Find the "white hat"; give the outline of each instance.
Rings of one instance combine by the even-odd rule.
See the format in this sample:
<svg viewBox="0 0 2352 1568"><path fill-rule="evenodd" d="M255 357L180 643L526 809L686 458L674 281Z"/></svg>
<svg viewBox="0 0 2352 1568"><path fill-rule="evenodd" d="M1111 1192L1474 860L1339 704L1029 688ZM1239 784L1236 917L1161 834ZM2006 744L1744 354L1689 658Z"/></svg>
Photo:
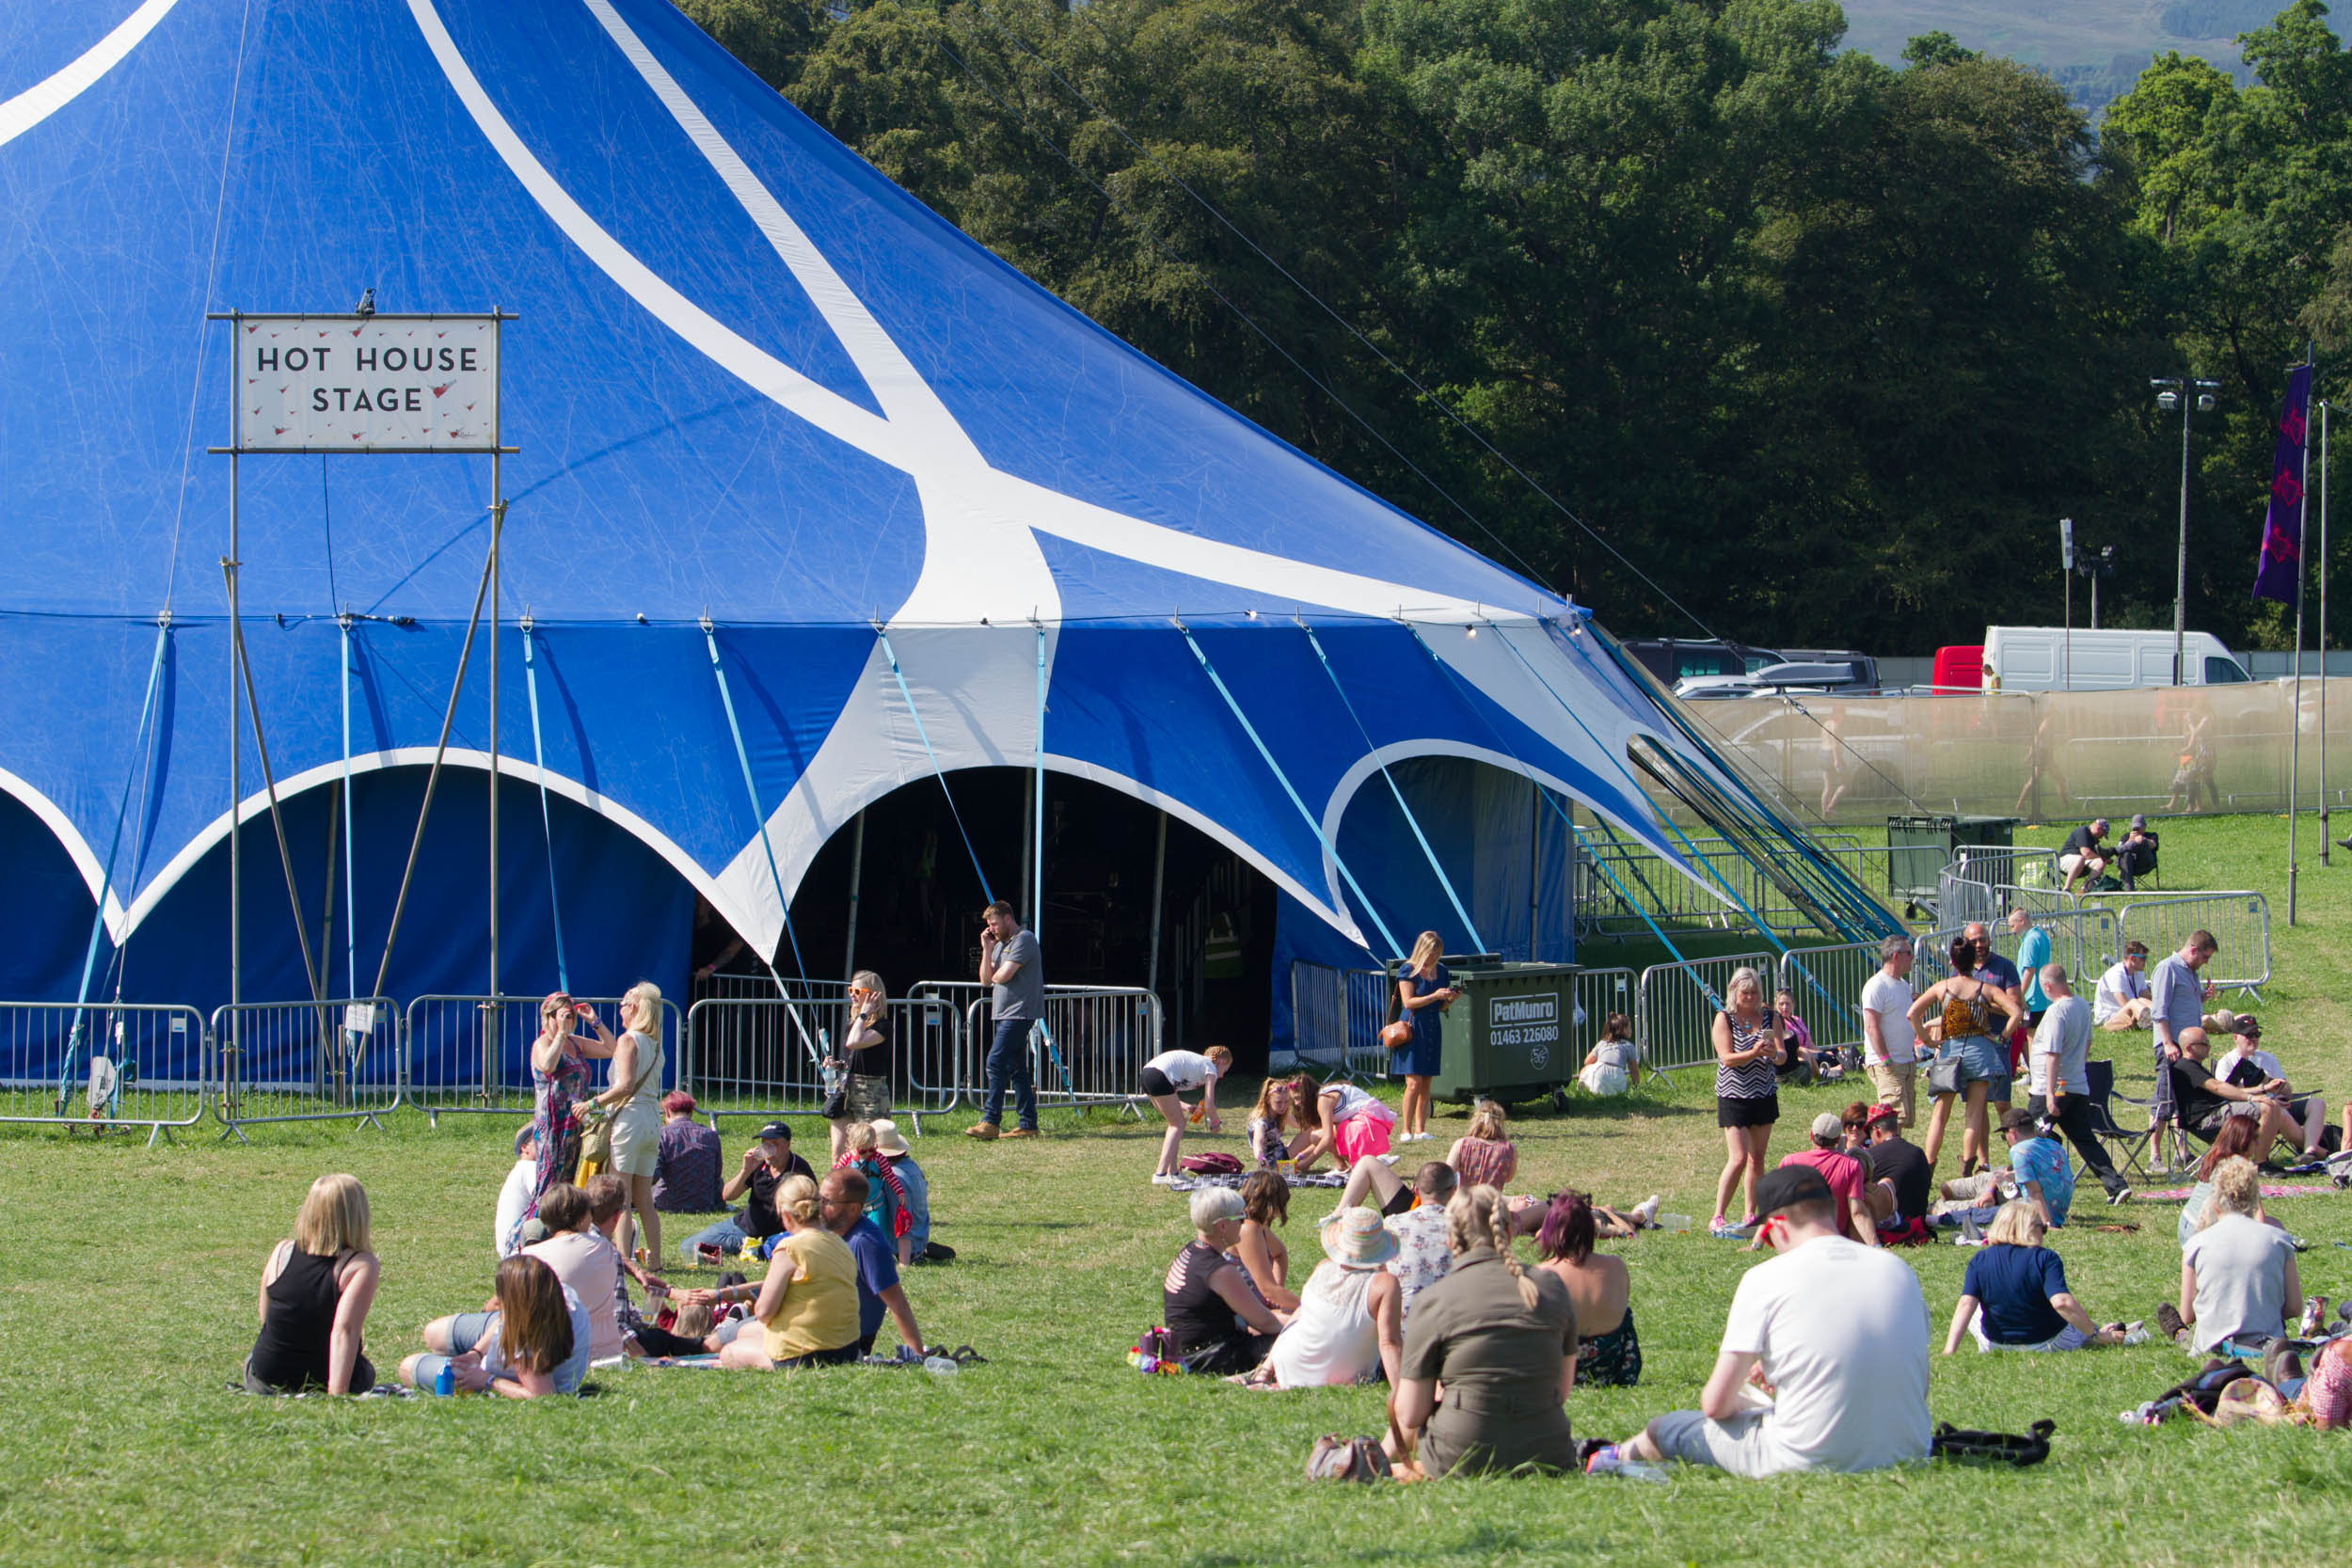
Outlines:
<svg viewBox="0 0 2352 1568"><path fill-rule="evenodd" d="M894 1158L906 1158L911 1156L911 1149L905 1138L891 1119L878 1118L869 1123L876 1136L876 1152Z"/></svg>

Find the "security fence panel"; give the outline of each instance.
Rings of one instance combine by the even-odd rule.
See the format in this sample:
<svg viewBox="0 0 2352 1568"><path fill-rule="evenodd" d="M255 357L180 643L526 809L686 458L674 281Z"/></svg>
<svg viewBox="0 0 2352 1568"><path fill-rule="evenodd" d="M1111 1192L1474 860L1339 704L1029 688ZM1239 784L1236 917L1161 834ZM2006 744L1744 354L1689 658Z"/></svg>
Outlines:
<svg viewBox="0 0 2352 1568"><path fill-rule="evenodd" d="M1864 1042L1860 996L1863 986L1882 964L1880 944L1876 942L1791 948L1780 957L1777 986L1790 993L1794 1010L1806 1023L1815 1046L1823 1050L1860 1049Z"/></svg>
<svg viewBox="0 0 2352 1568"><path fill-rule="evenodd" d="M532 1114L534 1099L530 1055L539 1033L541 996L439 995L414 997L405 1009L404 1029L407 1079L405 1100L435 1119L446 1113ZM675 1086L681 1069L682 1018L674 1001L662 1002L663 1089ZM618 997L581 997L575 1002L590 1006L616 1038L620 1030ZM608 1057L586 1057L590 1094L607 1087ZM575 1031L591 1043L597 1039L595 1029L583 1022Z"/></svg>
<svg viewBox="0 0 2352 1568"><path fill-rule="evenodd" d="M172 1005L85 1004L0 1002L0 1121L46 1123L103 1129L110 1126L148 1127L151 1137L168 1127L194 1125L204 1114L214 1080L210 1040L202 1015L193 1007Z"/></svg>
<svg viewBox="0 0 2352 1568"><path fill-rule="evenodd" d="M1742 967L1756 969L1768 988L1772 984L1773 958L1769 954L1745 954L1688 960L1653 966L1642 972L1637 989L1636 1035L1645 1065L1656 1074L1714 1062L1710 1029L1731 976Z"/></svg>
<svg viewBox="0 0 2352 1568"><path fill-rule="evenodd" d="M1134 1111L1141 1097L1136 1080L1142 1064L1163 1050L1164 1020L1157 995L1141 988L1048 986L1043 1019L1033 1021L1024 1036L1032 1079L1040 1106L1120 1105ZM985 1095L987 1056L994 1030L987 987L957 985L968 994L963 1020L965 1071L962 1086L967 1100Z"/></svg>
<svg viewBox="0 0 2352 1568"><path fill-rule="evenodd" d="M1295 959L1291 967L1295 1049L1283 1061L1268 1063L1271 1069L1309 1069L1327 1076L1371 1078L1385 1075L1388 1053L1378 1041L1387 1006L1388 981L1385 971L1349 970Z"/></svg>
<svg viewBox="0 0 2352 1568"><path fill-rule="evenodd" d="M2151 966L2182 946L2193 931L2209 931L2220 945L2200 974L2216 988L2236 990L2256 995L2271 975L2270 927L2266 896L2249 890L2185 895L2146 895L2122 906L2119 912L2123 939L2147 942Z"/></svg>
<svg viewBox="0 0 2352 1568"><path fill-rule="evenodd" d="M834 988L812 997L778 998L771 983L766 997L707 998L694 1004L687 1015L682 1085L698 1100L697 1112L709 1117L761 1117L779 1113L813 1114L822 1105L824 1087L821 1054L839 1055L850 1007L845 990ZM890 1039L891 1105L894 1113L914 1118L953 1108L959 1099L960 1020L952 1001L936 995L892 998L883 1008Z"/></svg>
<svg viewBox="0 0 2352 1568"><path fill-rule="evenodd" d="M1628 967L1579 970L1571 978L1572 1011L1567 1045L1579 1069L1591 1049L1602 1037L1610 1015L1622 1013L1635 1029L1638 1043L1638 974Z"/></svg>
<svg viewBox="0 0 2352 1568"><path fill-rule="evenodd" d="M218 1068L216 1106L222 1122L230 1127L284 1121L359 1118L372 1120L401 1103L404 1058L400 1011L390 999L379 998L241 1004L218 1007L211 1020Z"/></svg>

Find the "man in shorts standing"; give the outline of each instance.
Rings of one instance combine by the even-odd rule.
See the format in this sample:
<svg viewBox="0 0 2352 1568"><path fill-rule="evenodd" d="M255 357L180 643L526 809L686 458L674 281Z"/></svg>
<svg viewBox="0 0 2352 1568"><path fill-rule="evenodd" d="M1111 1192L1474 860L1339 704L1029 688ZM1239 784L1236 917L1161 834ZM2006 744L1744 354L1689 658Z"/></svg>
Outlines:
<svg viewBox="0 0 2352 1568"><path fill-rule="evenodd" d="M1861 990L1865 1067L1875 1088L1879 1104L1899 1109L1902 1127L1912 1127L1915 1118L1916 1035L1907 1016L1915 993L1907 977L1915 958L1912 939L1891 934L1882 943L1882 965Z"/></svg>

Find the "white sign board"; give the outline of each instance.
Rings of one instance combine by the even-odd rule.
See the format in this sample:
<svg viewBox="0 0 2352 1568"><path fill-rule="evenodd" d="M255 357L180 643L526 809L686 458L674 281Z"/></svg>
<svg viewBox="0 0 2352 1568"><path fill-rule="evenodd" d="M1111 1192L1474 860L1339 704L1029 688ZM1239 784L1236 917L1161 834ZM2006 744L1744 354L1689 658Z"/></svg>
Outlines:
<svg viewBox="0 0 2352 1568"><path fill-rule="evenodd" d="M498 447L499 321L491 316L377 315L366 316L240 316L234 319L238 346L238 451L287 452L439 451L487 452Z"/></svg>

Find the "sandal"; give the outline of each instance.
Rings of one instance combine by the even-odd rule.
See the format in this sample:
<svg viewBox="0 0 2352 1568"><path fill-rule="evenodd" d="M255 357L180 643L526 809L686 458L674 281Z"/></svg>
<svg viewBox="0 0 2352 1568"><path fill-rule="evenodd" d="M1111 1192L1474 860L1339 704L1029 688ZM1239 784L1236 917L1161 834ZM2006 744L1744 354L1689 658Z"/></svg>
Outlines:
<svg viewBox="0 0 2352 1568"><path fill-rule="evenodd" d="M947 1358L955 1362L959 1368L988 1364L988 1359L967 1344L960 1346L946 1354Z"/></svg>

